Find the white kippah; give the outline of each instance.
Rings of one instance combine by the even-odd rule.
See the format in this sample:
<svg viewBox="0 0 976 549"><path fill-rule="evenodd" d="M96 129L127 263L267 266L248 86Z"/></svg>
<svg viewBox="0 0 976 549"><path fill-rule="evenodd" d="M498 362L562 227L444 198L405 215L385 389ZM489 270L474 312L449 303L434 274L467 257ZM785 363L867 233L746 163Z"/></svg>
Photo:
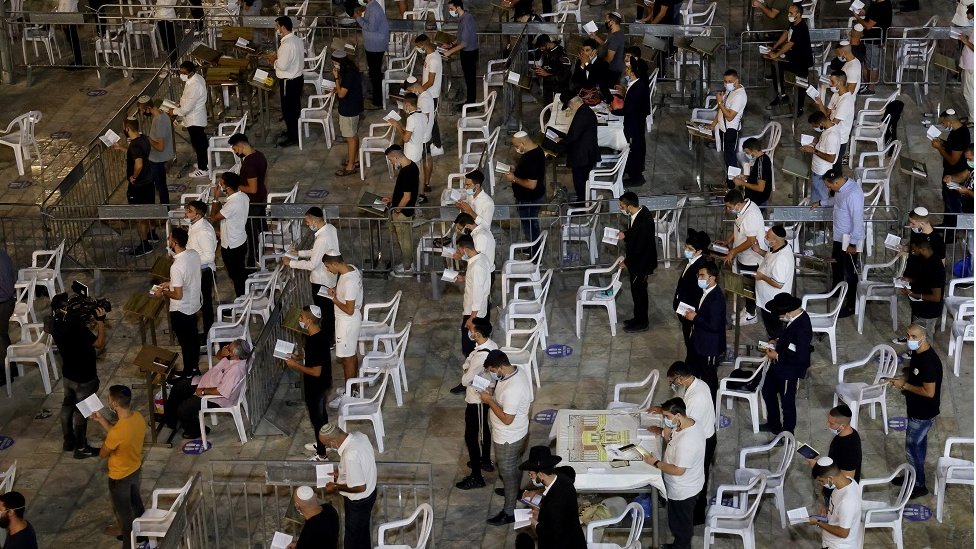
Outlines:
<svg viewBox="0 0 976 549"><path fill-rule="evenodd" d="M299 500L304 501L313 501L315 497L314 491L311 487L307 486L300 486L296 491L296 495Z"/></svg>
<svg viewBox="0 0 976 549"><path fill-rule="evenodd" d="M317 318L321 319L322 317L322 312L320 307L316 305L310 305L309 308L311 313Z"/></svg>
<svg viewBox="0 0 976 549"><path fill-rule="evenodd" d="M913 211L916 215L923 217L928 216L929 212L926 207L918 206L920 207L916 207Z"/></svg>
<svg viewBox="0 0 976 549"><path fill-rule="evenodd" d="M947 109L945 112L946 114L950 116L954 116L956 113L954 109Z"/></svg>
<svg viewBox="0 0 976 549"><path fill-rule="evenodd" d="M418 82L416 81L418 81L416 77L411 75L412 76L407 77L405 81L408 84L413 84Z"/></svg>
<svg viewBox="0 0 976 549"><path fill-rule="evenodd" d="M518 131L512 136L515 138L523 138L528 137L528 133L524 131Z"/></svg>
<svg viewBox="0 0 976 549"><path fill-rule="evenodd" d="M821 467L825 467L833 465L834 463L833 459L829 457L826 456L822 456L824 457L820 457L817 461L816 464Z"/></svg>
<svg viewBox="0 0 976 549"><path fill-rule="evenodd" d="M862 32L864 31L864 27L862 24L858 23L854 25L854 30L858 32Z"/></svg>
<svg viewBox="0 0 976 549"><path fill-rule="evenodd" d="M146 104L150 102L151 101L151 97L147 95L142 95L138 97L137 102L140 104Z"/></svg>
<svg viewBox="0 0 976 549"><path fill-rule="evenodd" d="M847 40L842 40L838 43L841 47L845 47L850 46L850 42Z"/></svg>

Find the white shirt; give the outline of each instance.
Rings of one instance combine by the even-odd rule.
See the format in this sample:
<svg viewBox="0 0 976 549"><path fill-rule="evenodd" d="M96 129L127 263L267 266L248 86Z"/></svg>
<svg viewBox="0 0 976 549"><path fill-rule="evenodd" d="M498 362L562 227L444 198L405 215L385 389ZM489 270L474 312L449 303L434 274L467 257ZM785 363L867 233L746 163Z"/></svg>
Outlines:
<svg viewBox="0 0 976 549"><path fill-rule="evenodd" d="M423 65L422 84L427 82L430 77L430 73L434 72L434 83L428 89L434 99L438 99L440 95L441 91L443 71L443 60L440 54L436 51L426 54Z"/></svg>
<svg viewBox="0 0 976 549"><path fill-rule="evenodd" d="M975 0L958 0L956 4L955 12L951 20L951 24L958 26L968 26L972 29L972 23L968 20L967 11L968 6L973 4Z"/></svg>
<svg viewBox="0 0 976 549"><path fill-rule="evenodd" d="M746 241L747 237L755 237L761 248L766 249L764 238L765 230L764 222L760 208L750 200L746 198L742 211L737 215L734 226L732 247L737 247ZM760 255L749 248L735 256L738 261L746 265L758 265L762 259Z"/></svg>
<svg viewBox="0 0 976 549"><path fill-rule="evenodd" d="M705 437L703 429L696 421L695 425L679 430L672 431L672 437L664 453L663 462L686 469L682 475L674 475L661 472L667 491L668 500L680 501L696 496L701 490L704 484Z"/></svg>
<svg viewBox="0 0 976 549"><path fill-rule="evenodd" d="M178 312L189 315L193 315L201 309L201 274L200 259L196 251L187 249L175 255L170 270L170 289L182 288L182 299L170 298L169 307L170 312Z"/></svg>
<svg viewBox="0 0 976 549"><path fill-rule="evenodd" d="M314 244L310 250L300 250L297 255L302 259L290 261L289 266L295 269L311 271L309 278L311 283L335 288L337 277L326 269L322 260L325 255L335 256L340 254L336 228L327 222L314 233Z"/></svg>
<svg viewBox="0 0 976 549"><path fill-rule="evenodd" d="M842 129L840 125L836 125L827 128L821 133L820 137L815 146L815 150L820 151L826 154L831 154L835 155L839 154L840 147L843 141L841 135ZM819 155L813 154L811 168L813 173L817 175L823 175L833 167L833 162L822 159Z"/></svg>
<svg viewBox="0 0 976 549"><path fill-rule="evenodd" d="M483 190L468 201L477 215L475 219L476 224L484 226L490 226L493 219L495 205L493 199Z"/></svg>
<svg viewBox="0 0 976 549"><path fill-rule="evenodd" d="M706 439L715 434L715 409L713 400L709 388L705 382L699 379L695 378L689 386L683 389L683 393L679 396L685 401L687 415L696 422L696 427L700 427Z"/></svg>
<svg viewBox="0 0 976 549"><path fill-rule="evenodd" d="M974 51L968 47L962 45L962 51L960 56L959 65L961 69L972 72L974 69ZM974 27L971 23L966 31L971 44L974 38Z"/></svg>
<svg viewBox="0 0 976 549"><path fill-rule="evenodd" d="M219 211L224 218L220 223L220 235L221 247L228 249L234 249L244 244L247 239L245 227L248 219L249 203L249 198L244 192L238 191L227 197L226 201Z"/></svg>
<svg viewBox="0 0 976 549"><path fill-rule="evenodd" d="M477 317L484 318L487 313L490 290L490 261L486 255L479 253L467 261L467 270L464 276L463 315L470 315L473 311L477 311Z"/></svg>
<svg viewBox="0 0 976 549"><path fill-rule="evenodd" d="M367 490L356 493L339 491L339 493L349 500L354 501L367 498L375 491L377 476L374 450L368 436L360 432L350 432L345 440L337 449L340 457L337 483L353 487L365 485Z"/></svg>
<svg viewBox="0 0 976 549"><path fill-rule="evenodd" d="M427 116L427 123L423 142L426 143L431 142L433 126L436 119L434 100L429 90L425 90L418 95L417 104L418 109Z"/></svg>
<svg viewBox="0 0 976 549"><path fill-rule="evenodd" d="M334 305L335 318L337 322L344 322L361 319L361 309L363 302L363 284L361 271L351 265L351 270L347 273L339 275L337 281L335 294L338 299L344 302L355 301L354 312L352 315L347 314L338 307L338 305Z"/></svg>
<svg viewBox="0 0 976 549"><path fill-rule="evenodd" d="M847 78L847 84L854 88L852 92L856 93L857 85L860 82L862 69L861 62L857 58L852 56L852 58L844 63L842 69Z"/></svg>
<svg viewBox="0 0 976 549"><path fill-rule="evenodd" d="M522 372L522 368L518 368L518 371L497 382L494 393L494 399L506 414L515 416L511 424L507 425L503 423L494 412L489 411L489 421L492 441L500 444L518 442L528 435L529 420L528 415L532 401L531 382L529 376Z"/></svg>
<svg viewBox="0 0 976 549"><path fill-rule="evenodd" d="M488 226L476 225L470 234L474 242L475 249L479 252L479 255L484 255L489 261L489 267L490 271L495 271L495 252L496 244L495 239Z"/></svg>
<svg viewBox="0 0 976 549"><path fill-rule="evenodd" d="M198 72L190 76L186 82L179 102L179 106L174 110L174 114L183 118L184 127L205 127L207 123L206 103L207 99L207 87L204 77Z"/></svg>
<svg viewBox="0 0 976 549"><path fill-rule="evenodd" d="M854 93L848 92L842 95L836 92L829 101L828 107L831 113L831 117L840 128L838 132L841 138L841 144L848 143L855 118L856 100Z"/></svg>
<svg viewBox="0 0 976 549"><path fill-rule="evenodd" d="M789 244L785 244L782 248L776 251L768 251L762 260L757 271L776 281L777 283L782 284L782 288L776 288L764 280L757 280L755 285L756 299L757 305L765 310L767 303L780 293L792 293L795 270L794 252Z"/></svg>
<svg viewBox="0 0 976 549"><path fill-rule="evenodd" d="M155 4L154 17L161 19L176 19L176 13L173 7L177 4L177 0L156 0Z"/></svg>
<svg viewBox="0 0 976 549"><path fill-rule="evenodd" d="M303 76L304 60L304 43L300 37L291 32L281 38L277 53L277 58L274 64L276 77L281 80L290 80Z"/></svg>
<svg viewBox="0 0 976 549"><path fill-rule="evenodd" d="M700 309L707 295L713 290L718 287L718 283L716 285L703 289L702 297L700 299L698 304L697 309Z"/></svg>
<svg viewBox="0 0 976 549"><path fill-rule="evenodd" d="M485 343L475 346L473 351L467 357L462 367L463 371L461 380L461 384L466 387L465 402L469 404L481 404L480 392L471 385L473 378L484 373L484 362L490 350L498 349L498 345L492 339L487 339Z"/></svg>
<svg viewBox="0 0 976 549"><path fill-rule="evenodd" d="M201 268L215 268L215 256L217 244L216 234L213 227L207 219L202 217L190 225L188 232L188 240L186 248L189 250L193 250L198 254L201 265Z"/></svg>
<svg viewBox="0 0 976 549"><path fill-rule="evenodd" d="M406 116L405 125L405 131L411 134L409 139L404 143L403 150L404 155L418 165L422 161L424 140L428 124L428 118L424 113L419 110L411 113Z"/></svg>
<svg viewBox="0 0 976 549"><path fill-rule="evenodd" d="M737 130L741 129L742 118L747 105L747 93L745 88L740 86L725 94L724 99L724 103L728 109L737 112L732 120L727 121L725 116L719 108L718 112L718 128L722 131L729 129L733 129Z"/></svg>
<svg viewBox="0 0 976 549"><path fill-rule="evenodd" d="M861 547L859 542L861 527L861 505L860 488L857 483L852 480L848 486L834 489L831 493L827 519L828 524L850 529L849 533L847 538L840 538L821 528L823 547L830 549L857 549Z"/></svg>

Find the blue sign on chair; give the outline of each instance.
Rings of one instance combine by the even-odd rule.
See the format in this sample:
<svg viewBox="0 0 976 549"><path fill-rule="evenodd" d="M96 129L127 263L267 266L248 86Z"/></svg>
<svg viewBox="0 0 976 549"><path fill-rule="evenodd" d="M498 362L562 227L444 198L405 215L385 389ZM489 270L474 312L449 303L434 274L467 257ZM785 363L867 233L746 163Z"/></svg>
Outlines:
<svg viewBox="0 0 976 549"><path fill-rule="evenodd" d="M724 429L728 427L732 424L732 419L728 416L724 415L720 415L719 423L719 427L720 429Z"/></svg>
<svg viewBox="0 0 976 549"><path fill-rule="evenodd" d="M202 439L194 439L185 443L182 448L182 452L187 455L199 455L212 448L212 443L208 442L206 448L203 448Z"/></svg>
<svg viewBox="0 0 976 549"><path fill-rule="evenodd" d="M306 192L306 197L312 199L320 199L324 198L330 194L328 190L322 189L313 189Z"/></svg>
<svg viewBox="0 0 976 549"><path fill-rule="evenodd" d="M183 193L187 190L187 186L183 184L171 184L167 186L169 192L179 193Z"/></svg>
<svg viewBox="0 0 976 549"><path fill-rule="evenodd" d="M905 431L907 428L908 421L906 417L902 417L898 416L889 418L888 423L888 427L893 430L898 431Z"/></svg>
<svg viewBox="0 0 976 549"><path fill-rule="evenodd" d="M920 504L909 504L905 506L904 515L905 519L916 522L928 521L932 516L932 512L930 508Z"/></svg>
<svg viewBox="0 0 976 549"><path fill-rule="evenodd" d="M572 347L564 344L550 344L546 349L546 354L551 357L556 358L567 357L572 355L573 351Z"/></svg>
<svg viewBox="0 0 976 549"><path fill-rule="evenodd" d="M552 425L554 421L557 414L557 410L553 409L546 409L538 412L534 415L533 420L539 424L548 425Z"/></svg>
<svg viewBox="0 0 976 549"><path fill-rule="evenodd" d="M15 442L13 438L6 436L0 435L0 451L5 450L11 447Z"/></svg>

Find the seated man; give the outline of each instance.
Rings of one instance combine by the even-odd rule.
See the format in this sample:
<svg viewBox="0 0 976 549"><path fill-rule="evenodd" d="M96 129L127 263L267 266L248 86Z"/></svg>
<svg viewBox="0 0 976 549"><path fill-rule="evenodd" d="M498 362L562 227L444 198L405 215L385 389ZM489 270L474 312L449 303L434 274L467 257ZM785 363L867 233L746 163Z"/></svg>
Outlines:
<svg viewBox="0 0 976 549"><path fill-rule="evenodd" d="M191 379L180 379L174 385L164 405L164 417L167 425L175 431L178 422L182 424L183 439L195 439L201 436L198 415L201 408L201 397L206 396L220 397L208 403L210 407L224 407L233 405L239 394L239 383L247 374L247 360L251 353L251 345L242 338L223 346L216 356L221 360L201 376L195 376Z"/></svg>

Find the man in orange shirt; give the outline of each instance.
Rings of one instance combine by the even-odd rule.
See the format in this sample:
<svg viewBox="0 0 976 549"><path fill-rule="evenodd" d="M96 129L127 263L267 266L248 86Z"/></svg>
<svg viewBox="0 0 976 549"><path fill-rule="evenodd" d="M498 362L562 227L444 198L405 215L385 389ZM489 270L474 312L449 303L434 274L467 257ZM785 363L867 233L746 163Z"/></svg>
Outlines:
<svg viewBox="0 0 976 549"><path fill-rule="evenodd" d="M146 421L140 413L131 409L131 389L123 385L114 385L109 388L108 406L119 418L113 425L99 411L93 412L91 417L108 431L100 451L100 457L108 462L109 491L114 510L121 524L122 534L119 538L123 543L123 549L131 549L131 536L133 519L141 517L145 510L140 493L140 474L143 444L145 439Z"/></svg>

